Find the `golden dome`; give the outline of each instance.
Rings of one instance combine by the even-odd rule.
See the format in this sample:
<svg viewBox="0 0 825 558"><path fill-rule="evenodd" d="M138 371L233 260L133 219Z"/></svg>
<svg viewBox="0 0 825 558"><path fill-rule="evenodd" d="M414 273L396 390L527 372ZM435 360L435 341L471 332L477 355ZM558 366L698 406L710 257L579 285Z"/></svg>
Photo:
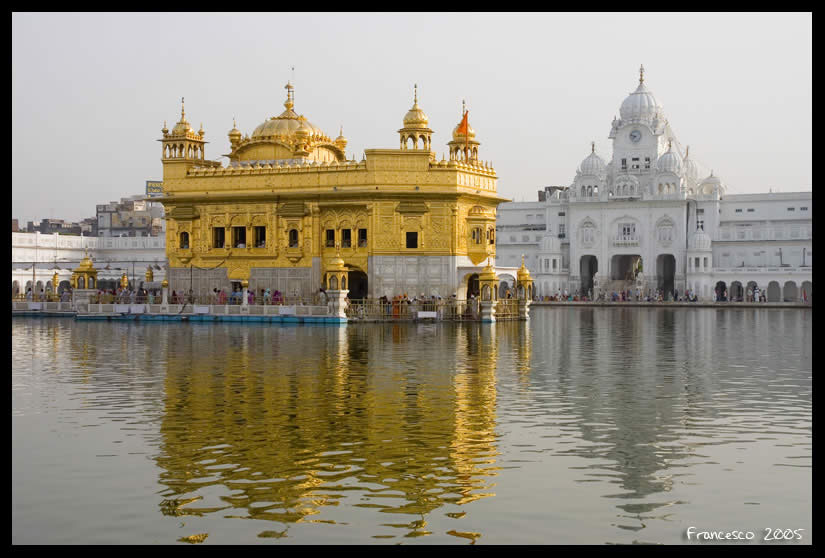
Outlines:
<svg viewBox="0 0 825 558"><path fill-rule="evenodd" d="M495 271L490 262L490 258L488 258L487 266L484 267L482 271L479 275L479 281L496 281L496 276Z"/></svg>
<svg viewBox="0 0 825 558"><path fill-rule="evenodd" d="M336 254L334 258L331 259L328 267L328 271L345 270L345 264L344 260L340 256L340 254Z"/></svg>
<svg viewBox="0 0 825 558"><path fill-rule="evenodd" d="M237 130L237 125L235 120L233 117L233 128L228 132L229 137L236 137L240 138L241 134L240 130L238 128Z"/></svg>
<svg viewBox="0 0 825 558"><path fill-rule="evenodd" d="M428 117L421 108L417 105L417 83L415 86L414 103L411 109L405 115L403 122L405 128L428 128Z"/></svg>
<svg viewBox="0 0 825 558"><path fill-rule="evenodd" d="M294 88L289 82L286 87L288 91L288 96L284 104L286 110L278 116L272 117L261 124L252 132L251 139L276 138L276 139L289 140L293 138L299 128L304 128L308 136L315 137L329 141L329 138L325 135L321 129L313 125L302 116L300 116L293 110L294 104L293 92Z"/></svg>
<svg viewBox="0 0 825 558"><path fill-rule="evenodd" d="M452 133L453 140L463 140L465 137L465 133L459 131L461 124L460 122L454 129ZM467 128L468 133L466 135L468 139L474 139L476 134L472 127L468 123Z"/></svg>
<svg viewBox="0 0 825 558"><path fill-rule="evenodd" d="M525 257L522 254L522 263L520 267L517 272L517 279L519 282L531 279L529 272L525 265L524 261Z"/></svg>
<svg viewBox="0 0 825 558"><path fill-rule="evenodd" d="M83 260L81 261L79 265L74 271L77 272L86 271L84 272L96 271L94 267L92 262L87 253Z"/></svg>
<svg viewBox="0 0 825 558"><path fill-rule="evenodd" d="M182 97L181 115L181 119L176 124L172 131L172 135L185 135L193 131L189 123L185 118L184 104L184 100Z"/></svg>

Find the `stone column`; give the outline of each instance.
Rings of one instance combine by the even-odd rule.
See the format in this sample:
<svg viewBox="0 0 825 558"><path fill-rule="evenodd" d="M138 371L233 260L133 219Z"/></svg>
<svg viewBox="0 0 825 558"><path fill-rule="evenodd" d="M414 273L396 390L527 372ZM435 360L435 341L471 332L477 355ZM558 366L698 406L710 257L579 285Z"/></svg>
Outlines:
<svg viewBox="0 0 825 558"><path fill-rule="evenodd" d="M531 300L527 299L519 299L518 303L519 313L519 320L529 320L529 308L531 304Z"/></svg>
<svg viewBox="0 0 825 558"><path fill-rule="evenodd" d="M495 316L495 309L497 305L497 300L481 300L480 303L480 321L483 323L491 323L496 321Z"/></svg>
<svg viewBox="0 0 825 558"><path fill-rule="evenodd" d="M330 316L339 318L346 321L346 304L345 300L348 294L349 290L327 290L326 292L327 298L331 307L331 311Z"/></svg>
<svg viewBox="0 0 825 558"><path fill-rule="evenodd" d="M72 299L72 308L77 312L83 313L89 311L90 298L98 293L96 289L74 289ZM32 287L33 291L34 287Z"/></svg>
<svg viewBox="0 0 825 558"><path fill-rule="evenodd" d="M162 282L162 296L161 307L160 311L165 314L169 312L168 303L168 280L164 279Z"/></svg>
<svg viewBox="0 0 825 558"><path fill-rule="evenodd" d="M242 284L242 302L240 310L241 314L249 314L248 293L248 280L244 279L241 284Z"/></svg>

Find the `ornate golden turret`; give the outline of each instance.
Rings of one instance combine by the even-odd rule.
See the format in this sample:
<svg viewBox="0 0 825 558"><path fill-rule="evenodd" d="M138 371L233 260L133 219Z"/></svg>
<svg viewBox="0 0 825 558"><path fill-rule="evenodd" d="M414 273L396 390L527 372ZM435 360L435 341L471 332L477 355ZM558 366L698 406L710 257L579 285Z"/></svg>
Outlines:
<svg viewBox="0 0 825 558"><path fill-rule="evenodd" d="M335 140L335 144L343 151L347 144L347 140L345 136L344 138L343 131L343 126L340 127L339 135Z"/></svg>
<svg viewBox="0 0 825 558"><path fill-rule="evenodd" d="M121 287L124 289L128 288L129 284L129 280L125 271L122 275L120 282Z"/></svg>
<svg viewBox="0 0 825 558"><path fill-rule="evenodd" d="M525 257L523 253L521 266L517 272L517 290L519 299L524 299L525 297L529 300L532 299L533 287L533 281L528 270L525 265Z"/></svg>
<svg viewBox="0 0 825 558"><path fill-rule="evenodd" d="M192 129L185 116L184 99L181 98L181 118L169 134L164 121L163 138L157 141L162 141L162 160L164 164L164 177L175 178L185 175L186 170L198 162L204 163L205 155L205 144L207 143L204 139L205 133L202 126L198 133Z"/></svg>
<svg viewBox="0 0 825 558"><path fill-rule="evenodd" d="M478 159L478 148L480 144L475 138L476 134L468 122L468 111L466 108L466 103L462 100L462 119L454 129L452 135L453 139L448 144L450 151L450 160L472 161L477 163Z"/></svg>
<svg viewBox="0 0 825 558"><path fill-rule="evenodd" d="M418 105L417 100L417 84L414 85L414 104L406 114L403 120L403 127L397 131L400 135L400 146L402 150L412 149L416 150L419 149L419 140L421 149L429 151L431 148L431 139L433 132L428 126L428 117Z"/></svg>
<svg viewBox="0 0 825 558"><path fill-rule="evenodd" d="M153 270L151 266L149 266L146 271L145 276L145 278L146 282L153 282Z"/></svg>
<svg viewBox="0 0 825 558"><path fill-rule="evenodd" d="M97 282L97 276L98 272L95 268L88 254L88 248L84 258L77 267L73 270L71 278L71 284L73 288L82 289L95 289Z"/></svg>
<svg viewBox="0 0 825 558"><path fill-rule="evenodd" d="M327 290L347 290L347 270L344 261L340 255L340 244L336 242L336 256L331 259L328 264L325 273L324 284Z"/></svg>
<svg viewBox="0 0 825 558"><path fill-rule="evenodd" d="M479 287L481 294L481 299L484 301L493 301L497 300L497 296L499 283L489 257L488 258L488 262L479 275Z"/></svg>

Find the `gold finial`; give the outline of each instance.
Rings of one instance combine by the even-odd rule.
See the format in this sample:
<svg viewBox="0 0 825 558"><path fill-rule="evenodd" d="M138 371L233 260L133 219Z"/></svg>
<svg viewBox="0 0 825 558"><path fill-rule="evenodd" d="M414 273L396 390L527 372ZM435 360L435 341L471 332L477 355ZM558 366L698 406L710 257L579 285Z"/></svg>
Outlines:
<svg viewBox="0 0 825 558"><path fill-rule="evenodd" d="M233 128L237 128L236 119L233 115Z"/></svg>
<svg viewBox="0 0 825 558"><path fill-rule="evenodd" d="M669 137L668 142L669 152L672 148L672 138L670 138Z"/></svg>
<svg viewBox="0 0 825 558"><path fill-rule="evenodd" d="M285 89L287 89L287 99L284 104L287 109L291 109L294 105L294 87L289 80L285 86Z"/></svg>
<svg viewBox="0 0 825 558"><path fill-rule="evenodd" d="M689 155L689 144L686 148L685 159L687 159Z"/></svg>
<svg viewBox="0 0 825 558"><path fill-rule="evenodd" d="M341 123L339 130L339 136L343 137L343 126Z"/></svg>
<svg viewBox="0 0 825 558"><path fill-rule="evenodd" d="M525 261L525 255L523 254L521 255L522 259L522 267L524 267Z"/></svg>
<svg viewBox="0 0 825 558"><path fill-rule="evenodd" d="M184 97L182 97L181 102L182 106L181 107L181 120L183 121L185 120L184 103Z"/></svg>
<svg viewBox="0 0 825 558"><path fill-rule="evenodd" d="M591 141L591 152L594 153L595 153L595 142L593 141Z"/></svg>
<svg viewBox="0 0 825 558"><path fill-rule="evenodd" d="M640 67L640 84L644 82L644 68L642 64Z"/></svg>
<svg viewBox="0 0 825 558"><path fill-rule="evenodd" d="M465 100L462 100L462 114L461 112L462 119L466 111L466 104Z"/></svg>
<svg viewBox="0 0 825 558"><path fill-rule="evenodd" d="M417 105L417 84L414 84L414 105Z"/></svg>

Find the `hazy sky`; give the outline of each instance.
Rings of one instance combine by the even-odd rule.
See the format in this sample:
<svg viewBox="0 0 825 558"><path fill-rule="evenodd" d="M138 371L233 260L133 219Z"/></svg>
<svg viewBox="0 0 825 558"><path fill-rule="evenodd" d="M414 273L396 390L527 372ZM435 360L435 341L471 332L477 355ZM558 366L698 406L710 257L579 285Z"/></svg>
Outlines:
<svg viewBox="0 0 825 558"><path fill-rule="evenodd" d="M413 83L419 83L419 101L434 131L433 148L440 158L466 99L483 158L496 166L499 193L515 200L537 200L536 191L546 185L569 185L592 140L606 161L611 157L610 124L624 98L637 87L639 64L646 66L645 83L656 96L681 143L691 146L691 155L725 181L730 193L812 190L812 14L461 14L425 13L285 14L17 13L12 16L13 216L25 221L53 216L73 220L95 215L95 204L145 192L145 181L162 179L160 132L165 119L171 129L180 116L180 97L186 97L186 117L196 130L202 121L208 142L205 155L212 160L229 151L228 136L234 115L243 134L284 110L285 86L294 64L295 110L334 138L343 123L349 151L360 160L363 149L398 146L397 130L412 102Z"/></svg>

